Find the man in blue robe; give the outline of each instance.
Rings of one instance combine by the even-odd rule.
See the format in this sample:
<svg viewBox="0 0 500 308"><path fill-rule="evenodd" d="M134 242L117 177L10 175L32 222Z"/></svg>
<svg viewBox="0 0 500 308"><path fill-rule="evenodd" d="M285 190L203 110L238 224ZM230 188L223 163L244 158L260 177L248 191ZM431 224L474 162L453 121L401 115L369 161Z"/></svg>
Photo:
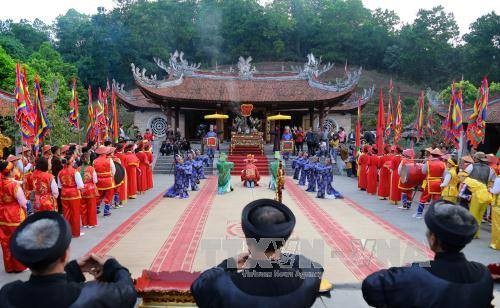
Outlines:
<svg viewBox="0 0 500 308"><path fill-rule="evenodd" d="M343 198L342 194L335 189L332 185L333 179L333 166L332 161L329 157L325 159L324 170L325 168L324 175L325 176L324 180L326 188L326 194L328 195L332 195L337 199L341 199Z"/></svg>
<svg viewBox="0 0 500 308"><path fill-rule="evenodd" d="M186 181L187 175L187 168L183 161L182 157L180 155L176 155L175 161L174 172L174 183L167 191L164 196L165 197L173 198L177 197L182 198L186 198L188 197Z"/></svg>
<svg viewBox="0 0 500 308"><path fill-rule="evenodd" d="M292 162L292 168L294 171L293 179L298 180L300 176L300 172L301 170L300 165L303 159L303 153L304 152L300 151L297 156Z"/></svg>
<svg viewBox="0 0 500 308"><path fill-rule="evenodd" d="M307 152L305 153L304 154L302 159L299 163L300 174L299 177L299 185L302 186L306 185L306 181L307 177L305 169L305 165L309 162L309 156Z"/></svg>
<svg viewBox="0 0 500 308"><path fill-rule="evenodd" d="M306 174L308 185L306 191L311 192L316 192L316 170L315 170L318 157L314 156L312 156L308 162L304 165L304 170Z"/></svg>

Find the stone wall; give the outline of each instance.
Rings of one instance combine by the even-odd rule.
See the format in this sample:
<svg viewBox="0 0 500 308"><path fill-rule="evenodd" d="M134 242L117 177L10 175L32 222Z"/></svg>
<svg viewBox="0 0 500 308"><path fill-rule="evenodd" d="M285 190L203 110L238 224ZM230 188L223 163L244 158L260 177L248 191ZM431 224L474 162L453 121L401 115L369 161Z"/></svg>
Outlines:
<svg viewBox="0 0 500 308"><path fill-rule="evenodd" d="M156 118L160 118L164 119L167 124L174 127L174 119L172 116L172 123L168 123L168 118L160 111L135 111L133 118L134 123L139 129L141 133L144 133L146 129L152 130L152 126L153 122ZM182 136L185 136L185 117L182 111L179 117L179 126ZM164 137L162 136L158 136L159 138Z"/></svg>

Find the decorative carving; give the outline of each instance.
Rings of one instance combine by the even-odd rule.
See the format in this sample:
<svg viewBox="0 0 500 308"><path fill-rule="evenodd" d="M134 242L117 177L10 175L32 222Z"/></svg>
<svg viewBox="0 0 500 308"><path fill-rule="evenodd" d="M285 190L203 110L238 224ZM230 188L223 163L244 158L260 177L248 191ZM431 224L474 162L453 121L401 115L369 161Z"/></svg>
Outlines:
<svg viewBox="0 0 500 308"><path fill-rule="evenodd" d="M176 51L170 54L169 63L168 68L162 60L156 57L154 59L155 63L161 68L168 73L170 77L179 77L183 75L187 76L191 76L199 69L201 65L200 63L194 64L190 63L184 59L184 53Z"/></svg>
<svg viewBox="0 0 500 308"><path fill-rule="evenodd" d="M246 59L240 56L237 65L239 73L239 77L245 79L250 79L253 77L253 73L257 71L254 65L254 67L249 63L252 61L252 57L249 57Z"/></svg>
<svg viewBox="0 0 500 308"><path fill-rule="evenodd" d="M144 67L142 70L138 67L136 67L134 63L131 63L132 72L135 80L139 83L143 85L157 87L155 88L168 87L177 86L182 84L183 79L183 75L180 75L178 79L161 81L157 80L157 75L146 76L146 70Z"/></svg>
<svg viewBox="0 0 500 308"><path fill-rule="evenodd" d="M294 66L292 66L292 70L298 73L299 76L310 79L319 77L322 74L332 69L334 64L329 62L321 67L321 57L317 60L313 53L309 53L307 56L307 61L302 68Z"/></svg>

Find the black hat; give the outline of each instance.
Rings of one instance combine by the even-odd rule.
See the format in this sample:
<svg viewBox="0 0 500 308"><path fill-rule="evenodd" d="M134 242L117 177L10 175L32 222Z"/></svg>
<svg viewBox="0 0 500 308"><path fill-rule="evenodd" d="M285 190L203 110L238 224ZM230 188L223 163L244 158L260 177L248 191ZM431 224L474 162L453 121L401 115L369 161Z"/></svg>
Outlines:
<svg viewBox="0 0 500 308"><path fill-rule="evenodd" d="M49 265L62 256L69 246L72 237L69 225L61 215L53 211L40 211L30 216L17 228L12 237L10 244L10 248L14 257L24 265L30 268L37 268ZM31 249L20 246L17 240L20 233L28 226L37 221L42 219L48 219L57 222L59 228L59 234L57 239L52 247L37 249Z"/></svg>
<svg viewBox="0 0 500 308"><path fill-rule="evenodd" d="M468 211L461 207L452 203L443 200L439 200L432 203L425 215L425 222L428 228L440 241L449 246L458 248L462 248L472 240L478 229L478 225L476 221ZM462 211L465 216L471 216L463 218L468 218L469 222L459 225L436 216L436 207L442 206L444 205L452 205L455 212L457 214Z"/></svg>
<svg viewBox="0 0 500 308"><path fill-rule="evenodd" d="M282 238L287 241L293 230L296 222L293 212L285 205L277 201L269 199L260 199L251 202L243 208L242 217L242 228L244 233L247 238L254 238L259 241L262 238ZM255 210L262 207L271 207L277 209L284 215L285 219L283 223L268 225L258 225L251 221L251 217Z"/></svg>

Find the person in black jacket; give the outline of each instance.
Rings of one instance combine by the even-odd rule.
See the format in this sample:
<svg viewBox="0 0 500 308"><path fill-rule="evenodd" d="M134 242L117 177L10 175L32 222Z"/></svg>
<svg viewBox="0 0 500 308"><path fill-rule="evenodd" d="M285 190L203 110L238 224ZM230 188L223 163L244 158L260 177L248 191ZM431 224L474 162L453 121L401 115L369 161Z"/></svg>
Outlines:
<svg viewBox="0 0 500 308"><path fill-rule="evenodd" d="M319 288L323 270L322 266L300 255L281 253L280 249L290 235L295 225L295 217L291 210L283 204L277 201L268 199L260 199L250 203L243 209L242 218L242 227L247 240L249 251L233 258L227 259L217 266L203 272L198 279L193 282L191 289L198 307L310 307L315 301L319 293Z"/></svg>
<svg viewBox="0 0 500 308"><path fill-rule="evenodd" d="M379 307L490 307L493 296L493 281L489 270L483 265L476 262L468 261L460 251L471 241L478 227L477 223L471 214L464 208L444 200L436 200L429 208L424 218L428 229L426 236L430 247L435 253L434 260L423 263L415 263L407 267L395 267L378 271L368 276L362 283L362 290L364 299L370 306Z"/></svg>
<svg viewBox="0 0 500 308"><path fill-rule="evenodd" d="M25 282L17 281L4 285L0 291L0 307L7 308L13 307L20 308L27 307L31 308L42 307L132 307L136 304L137 296L129 271L112 258L99 256L94 254L67 263L69 256L69 246L72 238L69 225L58 213L50 211L42 211L34 214L26 219L14 233L10 244L13 256L23 264L30 268L32 272L29 280ZM85 282L84 272L91 274L95 277L95 281Z"/></svg>

